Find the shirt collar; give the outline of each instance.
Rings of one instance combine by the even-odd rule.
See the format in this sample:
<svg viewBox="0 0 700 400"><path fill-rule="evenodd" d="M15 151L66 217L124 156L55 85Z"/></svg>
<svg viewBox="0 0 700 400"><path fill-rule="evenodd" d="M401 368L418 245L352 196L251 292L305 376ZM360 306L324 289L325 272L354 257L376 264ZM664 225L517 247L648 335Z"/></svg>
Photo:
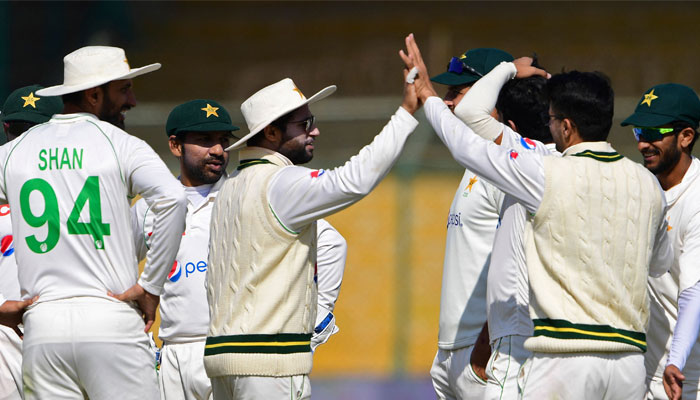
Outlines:
<svg viewBox="0 0 700 400"><path fill-rule="evenodd" d="M608 142L602 141L597 142L581 142L571 146L564 150L562 153L563 156L568 156L583 152L587 150L593 152L614 153L618 153Z"/></svg>

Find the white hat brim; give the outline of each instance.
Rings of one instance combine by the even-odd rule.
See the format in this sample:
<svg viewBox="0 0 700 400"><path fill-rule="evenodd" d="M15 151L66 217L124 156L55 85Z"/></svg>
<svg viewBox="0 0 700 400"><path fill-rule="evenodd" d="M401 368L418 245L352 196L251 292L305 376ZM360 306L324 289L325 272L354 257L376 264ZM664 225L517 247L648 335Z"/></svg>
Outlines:
<svg viewBox="0 0 700 400"><path fill-rule="evenodd" d="M51 96L57 96L77 92L99 86L108 82L125 79L129 79L160 69L162 65L159 63L154 63L143 67L132 69L127 73L99 79L82 83L77 85L57 85L49 87L36 91L36 95Z"/></svg>
<svg viewBox="0 0 700 400"><path fill-rule="evenodd" d="M270 115L266 120L259 123L250 130L251 131L233 144L224 150L227 151L238 149L242 147L252 137L280 117L307 104L311 104L327 97L334 93L338 87L334 85L329 85L301 103L296 104L288 108L281 109L278 113Z"/></svg>

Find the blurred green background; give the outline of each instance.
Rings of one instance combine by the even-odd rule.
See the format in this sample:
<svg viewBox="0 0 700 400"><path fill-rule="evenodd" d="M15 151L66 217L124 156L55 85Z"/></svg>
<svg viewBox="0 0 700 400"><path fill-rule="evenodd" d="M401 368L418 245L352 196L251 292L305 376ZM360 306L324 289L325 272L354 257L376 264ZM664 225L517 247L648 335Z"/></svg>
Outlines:
<svg viewBox="0 0 700 400"><path fill-rule="evenodd" d="M177 175L177 164L167 150L164 126L169 111L176 105L194 98L214 98L226 107L243 132L248 132L238 108L241 102L260 88L289 76L308 97L329 84L339 85L337 93L312 107L320 132L311 168L340 166L376 135L400 103L402 86L401 63L397 54L407 33L414 32L432 74L443 72L450 57L473 47L498 47L518 56L536 54L552 74L564 70L601 70L611 78L616 94L616 114L610 142L625 155L639 161L631 131L618 127L648 87L663 82L679 82L700 89L700 55L696 27L700 13L699 2L195 2L92 2L0 2L0 94L4 97L17 87L37 83L47 86L62 83L62 56L84 45L113 45L125 48L132 68L161 61L163 69L134 80L138 106L127 114L127 131L151 143ZM424 122L411 137L393 172L368 198L329 219L349 241L349 253L345 279L336 310L341 332L316 352L313 375L314 399L421 399L434 397L428 375L437 342L439 299L447 211L463 171ZM421 110L415 116L425 122Z"/></svg>

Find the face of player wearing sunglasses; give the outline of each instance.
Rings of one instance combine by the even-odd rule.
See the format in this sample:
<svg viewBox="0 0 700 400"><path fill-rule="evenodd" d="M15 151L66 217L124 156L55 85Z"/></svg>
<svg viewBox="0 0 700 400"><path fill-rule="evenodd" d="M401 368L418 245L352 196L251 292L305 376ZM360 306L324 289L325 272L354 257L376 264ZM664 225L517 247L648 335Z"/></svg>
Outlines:
<svg viewBox="0 0 700 400"><path fill-rule="evenodd" d="M642 154L644 166L655 175L667 172L673 168L680 160L682 153L682 149L679 142L679 130L674 130L670 125L658 128L651 128L635 127L633 130L635 137L638 141L638 150Z"/></svg>
<svg viewBox="0 0 700 400"><path fill-rule="evenodd" d="M294 111L286 125L286 129L282 134L282 140L278 152L284 155L296 165L308 163L313 157L314 144L315 138L321 133L315 125L315 118L312 114L308 106L305 105Z"/></svg>

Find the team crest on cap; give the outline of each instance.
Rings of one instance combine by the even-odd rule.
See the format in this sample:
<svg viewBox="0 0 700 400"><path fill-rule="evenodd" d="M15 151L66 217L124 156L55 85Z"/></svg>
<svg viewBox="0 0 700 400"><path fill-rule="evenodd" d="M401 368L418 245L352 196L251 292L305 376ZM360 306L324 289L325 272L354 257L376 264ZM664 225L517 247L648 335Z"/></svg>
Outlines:
<svg viewBox="0 0 700 400"><path fill-rule="evenodd" d="M641 101L640 105L643 104L647 104L650 108L651 106L651 102L659 97L654 94L654 90L653 88L650 92L644 95L644 99Z"/></svg>
<svg viewBox="0 0 700 400"><path fill-rule="evenodd" d="M302 99L305 99L305 96L303 94L300 89L299 89L295 86L293 90L294 91L295 91L299 94Z"/></svg>
<svg viewBox="0 0 700 400"><path fill-rule="evenodd" d="M203 108L201 108L201 110L206 112L206 118L208 118L212 115L219 117L217 113L217 109L218 111L219 107L214 107L207 103L207 106Z"/></svg>
<svg viewBox="0 0 700 400"><path fill-rule="evenodd" d="M21 97L24 101L23 108L29 106L31 106L36 109L36 101L40 100L40 98L34 96L33 92L29 92L31 93L27 96L23 96Z"/></svg>
<svg viewBox="0 0 700 400"><path fill-rule="evenodd" d="M522 146L526 149L530 150L534 150L536 147L536 143L532 140L528 138L524 137L521 137L520 142Z"/></svg>

